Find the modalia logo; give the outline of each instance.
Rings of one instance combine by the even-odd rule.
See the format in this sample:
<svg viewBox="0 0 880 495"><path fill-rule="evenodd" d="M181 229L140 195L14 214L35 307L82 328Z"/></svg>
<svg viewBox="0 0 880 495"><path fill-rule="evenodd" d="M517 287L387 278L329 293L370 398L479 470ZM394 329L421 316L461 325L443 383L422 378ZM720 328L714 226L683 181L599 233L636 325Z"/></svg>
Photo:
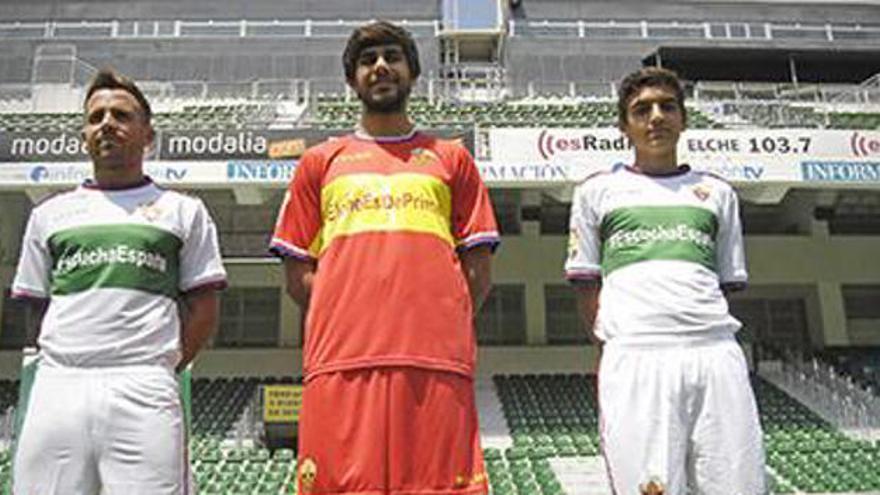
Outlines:
<svg viewBox="0 0 880 495"><path fill-rule="evenodd" d="M857 131L853 133L851 140L851 147L853 152L856 157L864 157L872 155L880 154L880 138L876 137L869 137Z"/></svg>

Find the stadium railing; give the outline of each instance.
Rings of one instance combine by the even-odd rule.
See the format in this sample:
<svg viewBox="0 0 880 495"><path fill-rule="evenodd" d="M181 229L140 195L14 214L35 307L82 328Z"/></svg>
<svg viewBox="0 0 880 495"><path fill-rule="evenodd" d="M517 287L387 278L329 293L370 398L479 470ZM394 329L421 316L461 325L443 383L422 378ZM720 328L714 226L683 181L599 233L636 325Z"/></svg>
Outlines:
<svg viewBox="0 0 880 495"><path fill-rule="evenodd" d="M250 20L245 19L228 21L200 20L126 20L98 21L85 19L81 21L12 22L0 22L0 40L59 39L67 40L117 38L128 39L179 38L301 38L318 37L347 38L354 28L364 23L363 19L318 20L304 19ZM435 37L440 31L441 25L439 20L412 20L403 19L394 21L405 27L417 37Z"/></svg>
<svg viewBox="0 0 880 495"><path fill-rule="evenodd" d="M832 24L819 24L725 21L683 22L668 22L648 20L546 20L510 20L508 26L509 36L602 39L685 39L753 41L765 42L770 40L802 42L807 41L827 42L880 43L880 28Z"/></svg>
<svg viewBox="0 0 880 495"><path fill-rule="evenodd" d="M569 20L512 20L508 21L508 36L604 39L691 39L749 41L810 41L825 42L880 43L880 27L846 25L831 23L806 24L802 23L719 21L676 22L649 20L601 20L591 19ZM363 19L315 20L310 19L240 20L126 20L100 21L84 19L79 21L15 22L0 23L0 39L9 40L55 39L150 38L260 38L271 37L290 38L331 37L346 38L353 28L363 23ZM443 31L445 25L439 20L396 20L418 37L435 37Z"/></svg>
<svg viewBox="0 0 880 495"><path fill-rule="evenodd" d="M156 127L167 129L238 129L272 125L289 126L346 127L355 124L360 109L355 94L339 79L311 79L277 80L270 79L235 83L190 81L142 81L142 87L154 105ZM465 80L444 80L428 75L416 84L410 109L416 119L426 126L508 126L607 127L616 125L615 90L613 82L597 82ZM763 128L798 127L844 129L880 129L880 85L767 84L743 82L697 82L690 87L691 128ZM80 124L80 86L70 85L70 98L53 100L66 102L67 110L33 112L41 106L39 85L0 85L0 128L10 132L77 129ZM843 101L843 94L850 95L851 104ZM57 86L53 86L51 96L57 96Z"/></svg>

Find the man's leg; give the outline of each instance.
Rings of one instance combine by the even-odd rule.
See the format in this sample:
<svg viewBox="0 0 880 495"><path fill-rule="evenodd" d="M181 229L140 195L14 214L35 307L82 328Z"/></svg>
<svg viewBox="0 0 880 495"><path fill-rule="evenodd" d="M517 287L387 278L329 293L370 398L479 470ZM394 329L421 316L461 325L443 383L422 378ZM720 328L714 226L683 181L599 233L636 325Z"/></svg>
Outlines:
<svg viewBox="0 0 880 495"><path fill-rule="evenodd" d="M387 456L388 382L386 372L379 369L367 369L319 374L305 383L300 414L297 482L300 495L386 495L387 485L386 460Z"/></svg>
<svg viewBox="0 0 880 495"><path fill-rule="evenodd" d="M694 473L693 484L698 495L760 495L765 493L764 466L764 455L761 429L756 405L743 352L737 343L732 339L701 351L701 368L705 393L693 432L692 469Z"/></svg>
<svg viewBox="0 0 880 495"><path fill-rule="evenodd" d="M63 371L43 366L38 369L28 398L19 402L25 405L26 411L19 411L22 420L20 433L17 443L13 471L13 492L17 495L95 495L99 490L98 476L89 421L92 398L89 377L79 373L68 374Z"/></svg>
<svg viewBox="0 0 880 495"><path fill-rule="evenodd" d="M662 493L666 495L684 495L686 480L684 469L687 449L689 417L685 403L680 356L674 349L652 348L646 346L613 344L605 344L599 371L600 432L604 457L607 465L610 482L615 495L639 495L643 493Z"/></svg>
<svg viewBox="0 0 880 495"><path fill-rule="evenodd" d="M483 495L488 493L487 479L481 450L473 380L457 373L408 368L393 368L388 371L390 376L389 425L388 445L389 495L418 495L431 494L458 495Z"/></svg>
<svg viewBox="0 0 880 495"><path fill-rule="evenodd" d="M99 430L103 445L99 458L100 475L105 495L187 495L189 488L188 477L189 469L186 451L185 421L176 377L170 370L146 366L109 372L102 377L105 394L105 406L102 410Z"/></svg>

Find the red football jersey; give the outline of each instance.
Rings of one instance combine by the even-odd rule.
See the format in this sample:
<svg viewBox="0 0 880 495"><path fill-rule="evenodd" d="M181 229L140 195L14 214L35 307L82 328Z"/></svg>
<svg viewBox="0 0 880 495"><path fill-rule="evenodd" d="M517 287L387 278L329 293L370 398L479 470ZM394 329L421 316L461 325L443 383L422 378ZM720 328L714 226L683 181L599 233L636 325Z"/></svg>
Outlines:
<svg viewBox="0 0 880 495"><path fill-rule="evenodd" d="M404 137L377 139L351 135L315 146L304 154L281 207L270 249L280 255L318 261L306 323L304 370L306 378L324 372L379 366L411 366L473 375L476 350L472 303L457 252L481 244L498 244L499 237L488 193L468 151L457 143L418 133Z"/></svg>

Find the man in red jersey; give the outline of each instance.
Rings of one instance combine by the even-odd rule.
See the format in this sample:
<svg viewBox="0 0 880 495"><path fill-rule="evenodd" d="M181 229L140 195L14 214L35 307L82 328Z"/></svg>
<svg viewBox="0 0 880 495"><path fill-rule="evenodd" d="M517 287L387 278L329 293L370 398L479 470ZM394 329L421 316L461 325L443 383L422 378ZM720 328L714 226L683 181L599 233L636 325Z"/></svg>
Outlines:
<svg viewBox="0 0 880 495"><path fill-rule="evenodd" d="M415 43L408 32L388 22L374 22L356 29L349 39L343 57L346 79L364 105L360 123L354 134L316 146L304 153L281 208L270 249L284 258L288 293L307 313L304 352L305 388L300 423L298 488L302 494L433 495L486 494L488 490L480 447L473 383L476 348L473 316L490 289L490 256L499 239L488 193L468 152L461 145L416 131L406 112L407 98L420 70Z"/></svg>

